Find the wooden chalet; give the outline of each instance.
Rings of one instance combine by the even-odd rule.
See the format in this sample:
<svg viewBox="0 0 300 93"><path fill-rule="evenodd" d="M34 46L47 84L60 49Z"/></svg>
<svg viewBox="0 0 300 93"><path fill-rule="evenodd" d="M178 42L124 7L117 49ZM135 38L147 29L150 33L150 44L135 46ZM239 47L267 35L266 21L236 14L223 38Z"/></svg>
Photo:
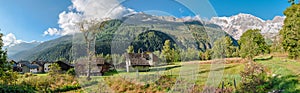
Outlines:
<svg viewBox="0 0 300 93"><path fill-rule="evenodd" d="M156 64L159 60L157 56L150 52L146 52L144 53L127 53L125 54L126 60L126 71L129 72L130 72L131 69L129 68L131 67L136 71L146 71L150 70L150 67L156 65Z"/></svg>
<svg viewBox="0 0 300 93"><path fill-rule="evenodd" d="M91 67L91 76L102 76L105 72L109 71L109 70L113 65L107 62L106 61L104 58L96 57L95 59L94 57L90 65ZM86 76L88 72L88 60L85 58L81 58L83 59L78 59L75 64L75 70L77 75Z"/></svg>

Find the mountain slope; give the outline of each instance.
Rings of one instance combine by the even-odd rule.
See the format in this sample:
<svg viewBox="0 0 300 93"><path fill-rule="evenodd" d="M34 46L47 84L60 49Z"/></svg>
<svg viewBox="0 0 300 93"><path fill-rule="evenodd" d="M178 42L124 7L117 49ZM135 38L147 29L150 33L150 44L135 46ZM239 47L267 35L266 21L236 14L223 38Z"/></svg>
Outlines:
<svg viewBox="0 0 300 93"><path fill-rule="evenodd" d="M4 47L8 51L7 54L9 57L23 51L31 49L39 45L41 42L37 42L35 41L33 42L22 42L18 44L12 46Z"/></svg>
<svg viewBox="0 0 300 93"><path fill-rule="evenodd" d="M31 48L27 50L19 52L14 55L9 56L10 59L17 60L26 60L28 58L33 58L32 56L39 53L40 52L45 50L49 48L55 47L60 44L63 43L71 43L72 37L73 36L66 35L68 36L63 36L59 38L52 40L44 42L33 48Z"/></svg>
<svg viewBox="0 0 300 93"><path fill-rule="evenodd" d="M185 49L188 47L196 48L200 50L205 51L213 46L213 42L220 37L224 36L228 36L228 34L220 29L219 30L219 26L214 25L210 24L206 27L198 20L179 21L165 20L165 17L154 16L141 13L130 15L125 17L120 20L110 20L105 26L102 32L99 32L96 37L95 50L96 54L110 54L114 51L120 54L125 53L128 45L133 45L136 52L141 49L143 51L156 51L161 50L165 40L171 39L172 45L177 44L180 48ZM82 37L81 38L82 34L79 33L72 36L64 36L57 39L45 42L34 48L17 54L11 57L15 60L36 60L36 59L48 61L60 60L62 59L71 61L80 57L86 55L85 48L85 43ZM237 41L232 38L235 43Z"/></svg>

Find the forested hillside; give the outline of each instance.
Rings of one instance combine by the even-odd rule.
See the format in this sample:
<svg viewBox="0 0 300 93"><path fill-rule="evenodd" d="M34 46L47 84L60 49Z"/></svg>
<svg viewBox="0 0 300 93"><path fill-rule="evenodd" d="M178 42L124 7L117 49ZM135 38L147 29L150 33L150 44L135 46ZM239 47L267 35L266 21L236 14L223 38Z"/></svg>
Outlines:
<svg viewBox="0 0 300 93"><path fill-rule="evenodd" d="M229 36L226 32L222 31L218 26L213 26L210 24L205 25L198 21L175 22L163 20L158 18L159 17L143 14L138 14L125 17L121 20L117 19L113 19L108 21L103 30L99 31L99 32L96 36L96 41L95 48L96 54L111 54L112 49L118 49L118 53L123 53L127 51L122 48L116 48L115 44L119 47L127 47L133 44L135 52L142 51L161 51L165 40L171 40L172 48L175 43L180 49L186 49L189 47L204 51L212 48L213 42L220 37L225 36ZM72 35L63 36L54 40L49 41L45 42L34 48L26 51L21 52L11 57L12 59L17 60L45 60L49 61L60 60L65 60L70 61L84 55L84 51L85 43L80 33ZM231 38L234 42L235 46L238 43L232 38ZM150 20L144 20L146 19L152 19ZM80 52L82 54L77 54ZM113 48L111 48L113 44Z"/></svg>

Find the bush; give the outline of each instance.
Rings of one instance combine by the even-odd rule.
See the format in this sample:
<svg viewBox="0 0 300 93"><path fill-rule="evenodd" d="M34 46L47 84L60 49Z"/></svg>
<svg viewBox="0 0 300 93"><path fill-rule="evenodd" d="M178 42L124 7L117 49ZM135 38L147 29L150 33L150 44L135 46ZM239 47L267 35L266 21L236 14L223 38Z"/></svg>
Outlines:
<svg viewBox="0 0 300 93"><path fill-rule="evenodd" d="M205 53L204 54L204 59L207 60L211 60L212 58L213 51L211 49L207 49Z"/></svg>
<svg viewBox="0 0 300 93"><path fill-rule="evenodd" d="M31 86L21 85L4 85L0 84L0 92L3 93L35 93L36 90L32 87Z"/></svg>
<svg viewBox="0 0 300 93"><path fill-rule="evenodd" d="M51 76L55 76L60 74L61 73L61 69L59 65L56 63L55 63L50 66L49 75Z"/></svg>
<svg viewBox="0 0 300 93"><path fill-rule="evenodd" d="M125 92L132 93L161 93L170 91L174 85L175 85L177 76L167 75L163 75L165 76L161 76L157 81L147 84L145 84L143 85L134 83L134 79L133 81L129 80L124 80L124 78L120 77L108 77L104 78L105 84L106 84L117 93L121 92L121 93ZM106 87L100 86L101 90L102 89ZM104 82L99 82L100 84Z"/></svg>
<svg viewBox="0 0 300 93"><path fill-rule="evenodd" d="M55 78L51 76L34 76L26 78L20 79L18 85L22 85L31 86L36 90L40 92L47 92L60 91L71 90L75 88L76 86L76 90L78 88L80 88L78 84L78 83L73 76L67 75L56 75Z"/></svg>
<svg viewBox="0 0 300 93"><path fill-rule="evenodd" d="M258 61L269 60L273 58L273 56L269 55L271 56L261 56L253 58L253 61Z"/></svg>
<svg viewBox="0 0 300 93"><path fill-rule="evenodd" d="M81 88L79 84L75 85L67 85L56 89L52 92L64 92L72 90L76 90L80 88Z"/></svg>
<svg viewBox="0 0 300 93"><path fill-rule="evenodd" d="M257 64L253 62L249 62L251 63L246 64L244 71L242 71L240 75L241 75L242 79L240 86L238 90L238 92L245 93L243 92L259 93L266 92L266 86L264 86L267 82L268 76L267 78L267 74L265 68L260 65Z"/></svg>
<svg viewBox="0 0 300 93"><path fill-rule="evenodd" d="M237 91L238 92L243 93L247 92L248 93L282 93L280 92L289 93L300 93L300 91L298 87L297 88L297 84L299 84L299 79L298 81L297 75L289 75L283 76L274 74L273 73L271 77L271 73L267 74L266 69L260 65L253 63L251 64L247 64L244 71L243 70L241 74L242 78L242 81Z"/></svg>
<svg viewBox="0 0 300 93"><path fill-rule="evenodd" d="M25 78L29 77L34 75L31 73L25 73L24 76Z"/></svg>
<svg viewBox="0 0 300 93"><path fill-rule="evenodd" d="M4 76L0 76L0 84L15 84L16 80L17 82L18 77L18 73L17 72L7 71L2 73L3 75Z"/></svg>
<svg viewBox="0 0 300 93"><path fill-rule="evenodd" d="M72 76L73 76L77 75L76 74L75 70L76 69L72 68L70 69L65 73Z"/></svg>

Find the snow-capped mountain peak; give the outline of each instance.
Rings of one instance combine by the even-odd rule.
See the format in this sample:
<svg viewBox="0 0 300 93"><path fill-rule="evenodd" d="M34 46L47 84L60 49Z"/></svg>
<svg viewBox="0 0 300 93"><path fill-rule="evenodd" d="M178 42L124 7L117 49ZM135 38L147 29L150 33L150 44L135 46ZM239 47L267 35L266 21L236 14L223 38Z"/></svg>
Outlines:
<svg viewBox="0 0 300 93"><path fill-rule="evenodd" d="M266 21L259 18L250 14L248 14L240 13L240 14L229 17L215 17L211 18L210 23L216 24L222 27L222 30L226 31L228 34L232 35L235 39L239 39L240 37L246 30L251 29L260 29L262 34L267 33L278 33L281 28L282 28L285 17L279 16L274 17L274 19L272 20L268 20Z"/></svg>

